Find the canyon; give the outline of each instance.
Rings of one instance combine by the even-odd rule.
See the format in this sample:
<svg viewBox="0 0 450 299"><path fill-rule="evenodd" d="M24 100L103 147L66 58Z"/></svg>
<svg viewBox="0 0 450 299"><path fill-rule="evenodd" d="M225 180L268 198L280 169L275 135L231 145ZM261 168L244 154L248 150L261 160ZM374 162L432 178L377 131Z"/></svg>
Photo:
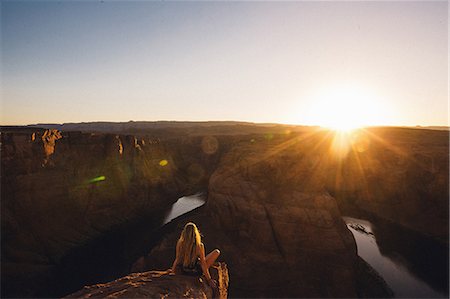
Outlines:
<svg viewBox="0 0 450 299"><path fill-rule="evenodd" d="M1 163L2 297L35 297L64 296L90 284L103 283L127 275L126 271L111 272L100 278L86 275L67 285L67 273L74 270L67 265L77 265L77 252L108 235L117 243L122 242L116 232L133 233L127 230L144 220L150 233L161 225L165 214L179 197L206 191L206 205L169 226L152 246L140 265L131 266L140 255L136 253L116 263L126 263L129 271L139 272L169 268L173 260L176 241L185 221L195 221L202 231L207 251L219 247L222 252L220 259L227 263L230 276L229 295L233 297L387 297L392 295L381 278L358 257L355 240L342 219L343 213L365 213L427 237L448 248L449 132L445 131L399 128L369 128L345 135L313 127L214 122L209 124L147 127L104 131L78 126L74 132L63 127L3 127L1 137Z"/></svg>

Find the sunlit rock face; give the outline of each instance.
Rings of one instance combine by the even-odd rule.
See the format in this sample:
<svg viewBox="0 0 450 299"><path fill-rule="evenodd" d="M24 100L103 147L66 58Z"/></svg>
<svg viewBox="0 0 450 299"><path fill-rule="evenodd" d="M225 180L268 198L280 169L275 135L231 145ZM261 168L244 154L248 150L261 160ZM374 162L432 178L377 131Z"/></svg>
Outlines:
<svg viewBox="0 0 450 299"><path fill-rule="evenodd" d="M218 168L210 178L207 206L203 214L195 218L185 219L197 222L204 236L207 251L219 247L222 253L221 257L228 262L232 279L230 286L230 297L357 297L358 291L357 273L358 263L355 244L352 236L343 222L335 199L326 192L324 178L311 176L311 172L316 166L313 158L318 157L319 152L313 151L308 155L298 151L301 139L276 136L268 140L262 136L261 138L240 143L224 155ZM176 240L182 228L181 225L158 246L152 250L146 260L146 269L168 267L174 255ZM309 144L305 141L301 146L314 146L315 142Z"/></svg>
<svg viewBox="0 0 450 299"><path fill-rule="evenodd" d="M351 204L363 210L385 219L433 238L448 245L449 164L449 131L419 130L395 128L373 128L364 131L354 137L349 153L341 160L326 168L329 175L327 182L327 188L338 200L342 207Z"/></svg>
<svg viewBox="0 0 450 299"><path fill-rule="evenodd" d="M241 256L239 261L230 257L230 267L236 276L243 275L237 288L238 296L246 296L245 290L265 290L262 296L276 296L280 294L296 297L352 297L356 282L354 272L355 245L341 221L341 211L351 205L382 218L429 236L448 245L448 132L404 129L378 129L372 128L349 135L343 143L349 146L344 152L336 152L336 136L330 132L313 132L289 138L241 144L226 154L217 170L211 177L209 187L208 209L215 227L225 232L232 242L225 244L224 252L231 251L231 256ZM284 283L271 274L278 273L287 273L292 282L291 292L277 288ZM252 274L255 279L250 281L243 278L256 268L265 269Z"/></svg>
<svg viewBox="0 0 450 299"><path fill-rule="evenodd" d="M449 131L422 130L395 128L371 128L350 133L344 136L332 132L312 130L303 134L295 134L283 138L279 136L268 141L263 139L245 145L242 149L234 147L245 154L236 153L236 161L232 161L234 171L239 170L245 171L254 177L271 175L273 179L262 186L259 192L264 194L275 193L279 195L283 194L288 186L294 185L300 190L305 193L326 191L338 200L338 205L343 209L350 204L358 208L448 244L449 172ZM238 168L247 163L254 163L254 159L266 159L264 166L253 167L248 170ZM261 157L251 154L252 149L264 148L268 151ZM278 181L284 183L279 186ZM247 188L242 188L245 193Z"/></svg>
<svg viewBox="0 0 450 299"><path fill-rule="evenodd" d="M202 149L202 137L189 137L172 140L148 137L138 138L129 135L97 134L48 130L23 129L10 132L2 132L1 178L2 282L2 292L7 295L22 296L53 295L46 292L58 277L59 264L68 251L94 239L118 225L144 217L155 219L155 224L164 217L163 212L181 196L205 189L210 174L220 156L220 151L205 153Z"/></svg>
<svg viewBox="0 0 450 299"><path fill-rule="evenodd" d="M288 147L247 145L230 152L224 158L220 167L210 178L208 207L214 227L222 230L233 241L222 245L230 266L233 278L239 281L239 285L231 288L236 296L248 296L252 295L271 297L356 297L357 291L355 270L357 263L356 247L352 237L342 221L336 200L326 192L319 180L314 180L309 173L315 166L295 151L295 144ZM310 180L309 188L305 188L305 180Z"/></svg>
<svg viewBox="0 0 450 299"><path fill-rule="evenodd" d="M215 298L226 299L228 286L228 271L225 263L221 263L212 271L212 277L217 281L217 289L213 290L204 279L200 277L181 275L170 275L162 271L152 271L140 273L134 273L111 282L95 285L85 287L81 290L69 295L65 298L162 298L199 298L210 299Z"/></svg>

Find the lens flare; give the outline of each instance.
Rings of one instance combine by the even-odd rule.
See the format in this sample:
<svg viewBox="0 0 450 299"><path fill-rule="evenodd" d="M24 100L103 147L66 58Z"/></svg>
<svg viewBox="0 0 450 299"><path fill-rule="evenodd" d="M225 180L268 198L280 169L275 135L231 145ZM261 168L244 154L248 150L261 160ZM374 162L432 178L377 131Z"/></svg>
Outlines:
<svg viewBox="0 0 450 299"><path fill-rule="evenodd" d="M201 145L203 152L209 155L216 153L219 147L219 143L217 139L213 136L207 136L202 139Z"/></svg>
<svg viewBox="0 0 450 299"><path fill-rule="evenodd" d="M333 135L333 139L331 145L331 150L334 155L341 158L345 157L351 151L361 154L365 152L369 149L370 145L370 140L365 130L363 129L358 129L354 130L348 131L335 130Z"/></svg>
<svg viewBox="0 0 450 299"><path fill-rule="evenodd" d="M99 176L94 178L90 180L89 179L89 183L94 183L106 180L106 177L104 176Z"/></svg>

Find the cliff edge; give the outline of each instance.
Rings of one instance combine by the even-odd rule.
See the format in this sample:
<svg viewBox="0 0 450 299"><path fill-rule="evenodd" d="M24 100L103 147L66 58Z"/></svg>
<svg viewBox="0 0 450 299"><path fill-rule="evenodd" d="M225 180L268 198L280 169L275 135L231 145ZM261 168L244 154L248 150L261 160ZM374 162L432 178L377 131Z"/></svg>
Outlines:
<svg viewBox="0 0 450 299"><path fill-rule="evenodd" d="M64 298L102 298L106 297L111 298L186 298L227 298L228 280L228 271L225 263L219 263L215 268L218 271L211 271L212 276L218 283L217 289L214 291L202 277L169 274L165 271L151 271L139 273L133 273L129 275L107 283L88 286Z"/></svg>

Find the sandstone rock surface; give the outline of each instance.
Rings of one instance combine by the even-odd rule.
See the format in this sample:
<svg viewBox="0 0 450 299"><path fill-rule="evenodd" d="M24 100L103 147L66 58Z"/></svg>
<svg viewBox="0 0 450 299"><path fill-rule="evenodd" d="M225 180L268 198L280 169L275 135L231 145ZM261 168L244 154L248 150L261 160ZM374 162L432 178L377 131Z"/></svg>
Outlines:
<svg viewBox="0 0 450 299"><path fill-rule="evenodd" d="M210 178L208 206L215 227L234 238L223 250L231 255L229 262L236 279L242 281L239 287L257 292L262 296L337 297L354 297L356 293L354 268L356 256L356 248L353 238L342 221L336 200L320 188L312 185L308 191L301 187L303 182L307 177L300 173L308 168L301 168L295 152L287 151L277 152L279 148L275 147L253 148L242 147L228 154L223 160L221 167ZM296 166L300 171L295 172ZM251 281L245 277L252 277Z"/></svg>
<svg viewBox="0 0 450 299"><path fill-rule="evenodd" d="M338 200L339 204L343 209L348 203L365 211L419 233L432 238L448 246L449 242L449 139L449 131L416 130L401 128L371 128L354 135L354 139L350 144L352 148L346 157L338 164L331 164L325 169L330 175L327 181L327 188Z"/></svg>
<svg viewBox="0 0 450 299"><path fill-rule="evenodd" d="M225 263L221 263L211 271L219 285L214 291L208 284L204 278L200 277L180 275L173 275L166 272L168 271L152 271L141 273L134 273L111 282L84 287L83 289L67 296L64 298L162 298L218 298L223 299L227 298L228 279L228 272Z"/></svg>

